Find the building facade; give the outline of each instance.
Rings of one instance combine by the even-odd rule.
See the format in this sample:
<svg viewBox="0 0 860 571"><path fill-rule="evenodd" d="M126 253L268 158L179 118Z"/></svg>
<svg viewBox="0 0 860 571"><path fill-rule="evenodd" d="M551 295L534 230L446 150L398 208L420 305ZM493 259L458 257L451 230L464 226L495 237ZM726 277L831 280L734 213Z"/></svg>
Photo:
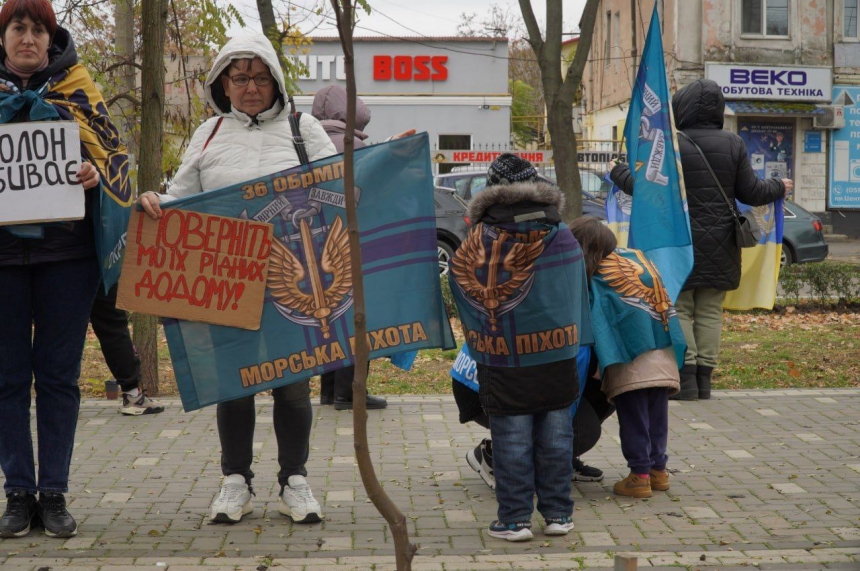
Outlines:
<svg viewBox="0 0 860 571"><path fill-rule="evenodd" d="M795 180L794 201L819 215L838 233L860 236L860 39L857 26L858 0L657 0L669 83L672 92L701 77L716 80L726 97L725 128L739 134L745 141L752 166L760 177L778 176ZM586 102L584 123L585 137L620 139L653 5L623 0L603 0L583 84Z"/></svg>
<svg viewBox="0 0 860 571"><path fill-rule="evenodd" d="M371 120L366 130L369 142L378 142L411 128L429 133L431 149L471 151L509 143L511 136L511 98L508 87L508 43L506 38L359 38L354 39L355 69L357 93L371 110ZM323 87L334 84L345 85L344 58L339 38L315 37L311 45L289 55L307 66L308 72L298 81L302 94L295 97L297 110L310 112L314 94Z"/></svg>

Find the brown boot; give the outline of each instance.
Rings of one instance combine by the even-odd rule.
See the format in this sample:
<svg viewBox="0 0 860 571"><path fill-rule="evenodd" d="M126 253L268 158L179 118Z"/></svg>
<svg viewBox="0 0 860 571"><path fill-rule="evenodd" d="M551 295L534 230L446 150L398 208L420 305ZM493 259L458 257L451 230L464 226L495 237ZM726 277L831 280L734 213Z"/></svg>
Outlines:
<svg viewBox="0 0 860 571"><path fill-rule="evenodd" d="M670 486L669 481L669 474L668 470L659 471L652 468L650 471L650 486L652 490L664 491L668 490Z"/></svg>
<svg viewBox="0 0 860 571"><path fill-rule="evenodd" d="M648 498L652 497L651 485L648 478L643 479L631 472L625 479L619 481L614 484L614 493L618 495L636 498Z"/></svg>

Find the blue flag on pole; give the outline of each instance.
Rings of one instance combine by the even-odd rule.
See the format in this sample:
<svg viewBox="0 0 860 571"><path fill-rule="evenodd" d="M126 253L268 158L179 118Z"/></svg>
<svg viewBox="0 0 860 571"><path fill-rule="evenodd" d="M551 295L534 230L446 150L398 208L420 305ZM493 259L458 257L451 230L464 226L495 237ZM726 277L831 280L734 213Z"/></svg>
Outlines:
<svg viewBox="0 0 860 571"><path fill-rule="evenodd" d="M688 212L677 141L674 129L667 77L665 71L659 14L655 3L647 37L631 100L625 127L629 163L634 179L635 190L630 218L630 244L642 251L656 266L662 277L671 301L675 301L693 266L693 253Z"/></svg>
<svg viewBox="0 0 860 571"><path fill-rule="evenodd" d="M343 248L346 230L346 218L342 154L225 188L170 202L165 208L178 208L222 216L245 217L274 225L273 255L280 261L270 264L260 330L256 331L177 320L165 320L165 330L183 405L186 411L264 391L353 364L354 358L353 295L348 248ZM427 134L423 134L360 149L355 152L355 181L370 358L382 357L432 347L454 348L455 344L442 299L438 270L434 200Z"/></svg>

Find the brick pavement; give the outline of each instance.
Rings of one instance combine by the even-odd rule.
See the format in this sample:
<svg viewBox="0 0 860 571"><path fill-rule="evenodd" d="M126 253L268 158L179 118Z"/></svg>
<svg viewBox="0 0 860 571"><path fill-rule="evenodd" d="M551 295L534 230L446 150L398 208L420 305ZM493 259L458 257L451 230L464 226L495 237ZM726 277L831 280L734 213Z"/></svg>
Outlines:
<svg viewBox="0 0 860 571"><path fill-rule="evenodd" d="M485 529L496 513L494 495L464 461L464 454L486 435L482 427L459 424L453 398L442 396L391 398L388 410L369 412L371 448L379 480L407 518L411 540L421 546L412 566L415 571L612 568L614 553L637 553L640 568L737 569L860 569L860 390L716 392L713 400L670 406L672 490L645 501L616 497L610 492L612 483L627 472L618 444L616 418L606 421L603 440L584 459L607 472L605 482L574 484L576 529L567 537L545 538L535 517L536 540L515 544L487 537ZM255 466L256 510L236 526L208 524L207 507L220 486L219 447L213 407L187 414L175 400L162 415L135 418L118 415L115 401L86 400L82 404L71 480L70 509L80 523L80 535L68 540L49 539L36 529L26 539L0 540L0 569L7 571L191 569L281 571L395 569L392 539L385 522L366 497L352 454L352 414L316 406L308 479L323 507L325 520L319 525L293 525L277 512L276 453L271 399L259 396Z"/></svg>

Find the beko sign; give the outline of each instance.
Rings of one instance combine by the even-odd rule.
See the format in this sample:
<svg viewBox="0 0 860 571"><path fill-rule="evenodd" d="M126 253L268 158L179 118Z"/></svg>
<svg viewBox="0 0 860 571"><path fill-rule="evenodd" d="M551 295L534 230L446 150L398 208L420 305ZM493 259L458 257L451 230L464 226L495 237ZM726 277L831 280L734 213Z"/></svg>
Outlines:
<svg viewBox="0 0 860 571"><path fill-rule="evenodd" d="M761 100L776 100L800 102L829 102L832 98L832 69L823 67L780 67L706 63L706 77L719 84L726 99Z"/></svg>

